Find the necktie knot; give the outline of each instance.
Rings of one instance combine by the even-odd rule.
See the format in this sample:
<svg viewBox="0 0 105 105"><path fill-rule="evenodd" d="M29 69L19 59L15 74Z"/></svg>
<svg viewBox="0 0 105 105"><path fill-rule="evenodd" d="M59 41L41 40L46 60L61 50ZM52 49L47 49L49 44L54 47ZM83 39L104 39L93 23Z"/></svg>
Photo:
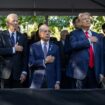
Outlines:
<svg viewBox="0 0 105 105"><path fill-rule="evenodd" d="M89 39L89 34L87 30L85 33L87 39L88 37Z"/></svg>

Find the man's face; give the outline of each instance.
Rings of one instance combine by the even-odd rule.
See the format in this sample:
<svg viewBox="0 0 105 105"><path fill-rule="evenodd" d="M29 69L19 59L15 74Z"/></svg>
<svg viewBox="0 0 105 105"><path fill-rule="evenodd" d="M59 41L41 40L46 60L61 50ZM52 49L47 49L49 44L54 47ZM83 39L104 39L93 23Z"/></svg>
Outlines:
<svg viewBox="0 0 105 105"><path fill-rule="evenodd" d="M14 15L15 16L11 16L8 21L7 24L9 29L14 30L14 31L18 29L18 17Z"/></svg>
<svg viewBox="0 0 105 105"><path fill-rule="evenodd" d="M80 19L81 27L84 28L89 28L91 24L91 20L89 15L82 15Z"/></svg>
<svg viewBox="0 0 105 105"><path fill-rule="evenodd" d="M73 24L75 28L76 29L80 28L80 23L79 19L76 19L74 24Z"/></svg>
<svg viewBox="0 0 105 105"><path fill-rule="evenodd" d="M66 39L66 35L68 35L68 31L64 31L66 32L61 33L61 40L65 40Z"/></svg>
<svg viewBox="0 0 105 105"><path fill-rule="evenodd" d="M42 29L40 30L39 34L41 39L45 40L43 41L48 41L50 38L50 31L48 27L49 26L44 25Z"/></svg>

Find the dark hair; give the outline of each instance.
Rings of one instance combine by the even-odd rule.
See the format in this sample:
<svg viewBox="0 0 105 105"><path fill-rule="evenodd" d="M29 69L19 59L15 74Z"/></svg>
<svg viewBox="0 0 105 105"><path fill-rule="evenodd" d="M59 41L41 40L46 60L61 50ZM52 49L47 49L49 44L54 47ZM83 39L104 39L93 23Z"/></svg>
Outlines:
<svg viewBox="0 0 105 105"><path fill-rule="evenodd" d="M79 18L77 17L78 16L74 17L72 23L75 24L75 21Z"/></svg>
<svg viewBox="0 0 105 105"><path fill-rule="evenodd" d="M44 24L45 23L39 23L38 28L38 30L40 26Z"/></svg>
<svg viewBox="0 0 105 105"><path fill-rule="evenodd" d="M102 29L105 29L105 22L102 26Z"/></svg>

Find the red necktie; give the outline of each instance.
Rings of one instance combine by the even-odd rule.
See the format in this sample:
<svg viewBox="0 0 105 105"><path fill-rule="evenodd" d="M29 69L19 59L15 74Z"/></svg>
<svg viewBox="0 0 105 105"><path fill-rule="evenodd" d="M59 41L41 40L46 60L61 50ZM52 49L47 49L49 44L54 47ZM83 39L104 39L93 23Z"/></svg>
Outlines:
<svg viewBox="0 0 105 105"><path fill-rule="evenodd" d="M89 67L92 68L94 67L94 54L93 50L92 45L90 45L89 50ZM89 38L89 33L87 31L85 32L86 38Z"/></svg>

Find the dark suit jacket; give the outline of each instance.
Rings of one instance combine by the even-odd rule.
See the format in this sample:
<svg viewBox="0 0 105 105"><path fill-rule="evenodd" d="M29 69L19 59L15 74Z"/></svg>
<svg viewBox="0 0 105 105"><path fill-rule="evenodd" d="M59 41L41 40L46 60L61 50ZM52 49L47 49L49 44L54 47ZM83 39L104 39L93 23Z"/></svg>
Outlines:
<svg viewBox="0 0 105 105"><path fill-rule="evenodd" d="M68 64L69 57L70 53L69 56L65 51L65 47L64 49L65 45L66 44L63 45L62 41L59 41L58 43L60 56L61 66L62 69L66 69L66 68Z"/></svg>
<svg viewBox="0 0 105 105"><path fill-rule="evenodd" d="M46 72L47 81L48 85L48 88L54 88L54 86L56 82L56 81L60 81L60 64L59 55L59 51L58 46L52 43L49 44L49 48L48 51L47 56L50 55L54 56L55 58L54 62L52 63L46 64L46 68L44 65L44 61L43 63L44 59L44 54L42 48L40 40L39 42L33 44L30 49L30 54L29 61L30 65L34 65L34 67L38 69L39 67L39 69L41 68L45 68Z"/></svg>
<svg viewBox="0 0 105 105"><path fill-rule="evenodd" d="M74 78L74 73L75 69L79 69L85 76L81 79L84 79L86 75L88 70L89 56L88 49L90 45L89 41L86 37L82 29L78 29L78 30L73 31L69 34L71 34L70 40L70 44L72 45L70 45L72 49L72 53L70 58L69 63L67 70L67 75ZM96 78L99 79L99 74L102 73L103 69L103 53L102 48L103 50L101 36L96 33L92 31L91 31L93 36L96 36L98 39L99 40L95 43L93 43L94 57L95 64L94 68L95 70Z"/></svg>
<svg viewBox="0 0 105 105"><path fill-rule="evenodd" d="M16 43L17 41L19 45L23 46L23 51L21 52L15 52L13 55L13 50L10 38L9 31L3 31L0 35L0 56L2 56L7 62L8 60L10 67L9 65L9 70L10 74L12 74L14 80L19 80L20 76L22 72L22 71L26 71L27 72L28 59L26 58L28 57L27 54L27 43L26 39L21 33L17 32L16 33Z"/></svg>

